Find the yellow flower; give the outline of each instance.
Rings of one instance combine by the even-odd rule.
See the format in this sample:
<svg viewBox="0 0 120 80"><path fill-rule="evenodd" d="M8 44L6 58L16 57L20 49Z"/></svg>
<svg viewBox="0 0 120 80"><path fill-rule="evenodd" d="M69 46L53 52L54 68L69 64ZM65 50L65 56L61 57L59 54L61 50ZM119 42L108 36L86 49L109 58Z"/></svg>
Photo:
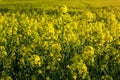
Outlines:
<svg viewBox="0 0 120 80"><path fill-rule="evenodd" d="M88 73L87 72L87 68L85 64L83 64L82 68L84 72Z"/></svg>
<svg viewBox="0 0 120 80"><path fill-rule="evenodd" d="M59 43L56 43L52 44L52 50L57 50L59 53L61 50L61 44Z"/></svg>
<svg viewBox="0 0 120 80"><path fill-rule="evenodd" d="M12 35L12 28L8 28L7 33L10 35Z"/></svg>
<svg viewBox="0 0 120 80"><path fill-rule="evenodd" d="M22 68L24 66L25 68L25 62L24 58L21 58L20 61L20 65L21 63L20 67Z"/></svg>
<svg viewBox="0 0 120 80"><path fill-rule="evenodd" d="M92 21L95 17L95 15L90 11L88 11L83 14L83 18L88 21Z"/></svg>
<svg viewBox="0 0 120 80"><path fill-rule="evenodd" d="M3 30L3 26L1 24L0 26L0 31L2 31Z"/></svg>
<svg viewBox="0 0 120 80"><path fill-rule="evenodd" d="M31 80L37 80L35 75L32 75L31 78Z"/></svg>
<svg viewBox="0 0 120 80"><path fill-rule="evenodd" d="M116 15L112 13L108 13L107 18L107 19L111 21L115 21L116 19Z"/></svg>
<svg viewBox="0 0 120 80"><path fill-rule="evenodd" d="M14 27L13 30L13 34L17 34L17 27Z"/></svg>
<svg viewBox="0 0 120 80"><path fill-rule="evenodd" d="M107 75L103 76L102 75L101 80L113 80L113 78L111 76Z"/></svg>
<svg viewBox="0 0 120 80"><path fill-rule="evenodd" d="M42 70L39 69L38 72L38 74L42 74L43 73Z"/></svg>
<svg viewBox="0 0 120 80"><path fill-rule="evenodd" d="M40 62L40 57L36 55L33 55L34 59L35 58L34 62L35 60L35 64L39 64Z"/></svg>
<svg viewBox="0 0 120 80"><path fill-rule="evenodd" d="M5 49L5 47L4 46L0 46L0 51L4 51Z"/></svg>
<svg viewBox="0 0 120 80"><path fill-rule="evenodd" d="M6 80L14 80L10 77L12 76L6 76Z"/></svg>
<svg viewBox="0 0 120 80"><path fill-rule="evenodd" d="M2 38L1 41L7 43L7 42L6 38Z"/></svg>
<svg viewBox="0 0 120 80"><path fill-rule="evenodd" d="M69 69L70 67L70 65L65 66Z"/></svg>
<svg viewBox="0 0 120 80"><path fill-rule="evenodd" d="M0 80L14 80L11 78L12 77L8 75L7 72L3 71L1 73Z"/></svg>
<svg viewBox="0 0 120 80"><path fill-rule="evenodd" d="M48 41L44 41L43 43L43 47L44 49L48 49L48 45L49 47Z"/></svg>
<svg viewBox="0 0 120 80"><path fill-rule="evenodd" d="M94 61L94 56L95 58L94 52L94 48L91 46L86 46L83 51L82 57L84 61L86 61L88 64L93 65ZM86 55L87 55L87 56L86 57Z"/></svg>
<svg viewBox="0 0 120 80"><path fill-rule="evenodd" d="M85 79L87 74L84 73L82 76L82 79L84 80Z"/></svg>
<svg viewBox="0 0 120 80"><path fill-rule="evenodd" d="M116 44L119 45L120 45L120 41L116 41Z"/></svg>
<svg viewBox="0 0 120 80"><path fill-rule="evenodd" d="M49 33L50 33L54 35L55 31L54 30L53 24L49 23L51 24L48 24Z"/></svg>
<svg viewBox="0 0 120 80"><path fill-rule="evenodd" d="M5 51L1 51L0 58L5 58L7 56L7 52Z"/></svg>
<svg viewBox="0 0 120 80"><path fill-rule="evenodd" d="M94 57L94 48L91 46L86 46L84 49L83 57L85 57L85 55L88 59L88 57ZM87 57L86 55L87 55L88 55Z"/></svg>
<svg viewBox="0 0 120 80"><path fill-rule="evenodd" d="M61 58L57 58L58 61L61 61Z"/></svg>
<svg viewBox="0 0 120 80"><path fill-rule="evenodd" d="M54 53L50 53L50 56L53 57L54 55Z"/></svg>
<svg viewBox="0 0 120 80"><path fill-rule="evenodd" d="M5 77L0 77L0 80L14 80L10 77L12 76L3 76Z"/></svg>
<svg viewBox="0 0 120 80"><path fill-rule="evenodd" d="M41 64L41 60L39 56L34 54L35 55L32 55L29 59L30 62L32 66L38 65L36 66L41 66L42 62Z"/></svg>
<svg viewBox="0 0 120 80"><path fill-rule="evenodd" d="M120 64L120 58L118 61L118 64Z"/></svg>
<svg viewBox="0 0 120 80"><path fill-rule="evenodd" d="M5 80L5 77L0 77L0 80Z"/></svg>
<svg viewBox="0 0 120 80"><path fill-rule="evenodd" d="M109 59L109 55L105 55L105 60L108 60Z"/></svg>
<svg viewBox="0 0 120 80"><path fill-rule="evenodd" d="M63 13L67 13L67 9L68 10L66 6L64 5L60 7L60 12Z"/></svg>
<svg viewBox="0 0 120 80"><path fill-rule="evenodd" d="M49 71L51 67L50 66L49 64L47 67L47 68Z"/></svg>
<svg viewBox="0 0 120 80"><path fill-rule="evenodd" d="M75 75L73 75L73 79L76 80L77 78L77 76Z"/></svg>
<svg viewBox="0 0 120 80"><path fill-rule="evenodd" d="M50 77L48 76L47 75L46 80L50 80Z"/></svg>

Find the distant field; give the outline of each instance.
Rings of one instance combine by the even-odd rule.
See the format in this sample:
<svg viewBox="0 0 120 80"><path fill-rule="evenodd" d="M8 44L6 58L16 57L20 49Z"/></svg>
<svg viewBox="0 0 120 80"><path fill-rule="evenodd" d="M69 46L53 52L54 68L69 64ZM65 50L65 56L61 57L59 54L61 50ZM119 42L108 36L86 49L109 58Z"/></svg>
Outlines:
<svg viewBox="0 0 120 80"><path fill-rule="evenodd" d="M10 7L8 8L13 7L22 6L23 7L30 6L35 7L39 7L43 6L44 7L49 6L47 7L54 6L63 5L64 4L68 6L75 7L82 7L80 6L85 7L87 5L91 6L92 7L101 7L110 6L114 6L119 7L120 5L120 0L40 0L42 1L34 0L28 0L24 1L20 0L15 1L11 0L7 1L9 0L2 1L4 0L0 0L0 7Z"/></svg>
<svg viewBox="0 0 120 80"><path fill-rule="evenodd" d="M89 0L88 1L88 3L93 6L97 7L101 7L102 5L102 7L107 6L114 6L119 7L120 5L120 0L90 0L90 3Z"/></svg>

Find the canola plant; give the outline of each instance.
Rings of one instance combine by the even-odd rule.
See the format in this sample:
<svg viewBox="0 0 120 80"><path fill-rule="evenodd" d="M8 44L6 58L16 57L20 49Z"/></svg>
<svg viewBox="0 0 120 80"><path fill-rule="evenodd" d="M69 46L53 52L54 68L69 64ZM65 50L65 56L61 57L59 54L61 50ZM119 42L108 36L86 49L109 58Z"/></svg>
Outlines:
<svg viewBox="0 0 120 80"><path fill-rule="evenodd" d="M79 8L70 8L64 5L54 9L47 9L43 8L37 9L32 8L28 9L8 9L5 11L0 11L0 80L120 80L119 72L120 74L120 15L120 9L118 8L107 7L101 8L89 8L82 10Z"/></svg>

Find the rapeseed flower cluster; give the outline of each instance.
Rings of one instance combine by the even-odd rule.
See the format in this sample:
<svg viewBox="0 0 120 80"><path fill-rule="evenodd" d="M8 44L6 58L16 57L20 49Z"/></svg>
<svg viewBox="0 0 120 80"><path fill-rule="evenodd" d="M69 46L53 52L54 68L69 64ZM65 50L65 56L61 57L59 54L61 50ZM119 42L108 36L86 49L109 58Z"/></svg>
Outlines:
<svg viewBox="0 0 120 80"><path fill-rule="evenodd" d="M35 55L31 55L31 56L28 60L32 66L32 67L37 66L41 67L42 63L42 62L41 58L37 55L33 54Z"/></svg>
<svg viewBox="0 0 120 80"><path fill-rule="evenodd" d="M31 9L10 11L9 9L5 12L0 12L0 80L10 80L17 79L24 80L28 79L33 80L40 80L38 79L47 80L83 80L88 79L95 80L99 79L110 80L114 79L116 80L120 78L118 74L120 70L119 68L120 60L120 50L119 45L120 47L119 35L120 31L119 14L112 8L113 12L108 12L107 9L103 8L98 9L94 9L94 12L91 8L88 10L83 10L71 8L69 11L67 6L63 5L58 10L54 9L40 8L42 9ZM103 75L100 74L103 73Z"/></svg>

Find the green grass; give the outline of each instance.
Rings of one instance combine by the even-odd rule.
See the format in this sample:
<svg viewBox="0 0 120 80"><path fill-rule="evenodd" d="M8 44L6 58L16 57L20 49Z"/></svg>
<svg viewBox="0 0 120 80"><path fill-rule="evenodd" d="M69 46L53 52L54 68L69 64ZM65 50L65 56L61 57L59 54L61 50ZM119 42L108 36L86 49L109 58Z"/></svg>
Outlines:
<svg viewBox="0 0 120 80"><path fill-rule="evenodd" d="M25 0L27 1L23 0L25 1L21 0L17 0L15 1L11 0L7 1L9 0L2 1L4 0L0 0L0 7L10 7L8 8L20 6L24 7L28 6L37 7L51 7L61 5L65 5L73 7L82 7L80 6L85 7L86 5L86 4L92 7L99 7L114 6L119 7L120 5L120 0L39 0L41 1L37 0Z"/></svg>

